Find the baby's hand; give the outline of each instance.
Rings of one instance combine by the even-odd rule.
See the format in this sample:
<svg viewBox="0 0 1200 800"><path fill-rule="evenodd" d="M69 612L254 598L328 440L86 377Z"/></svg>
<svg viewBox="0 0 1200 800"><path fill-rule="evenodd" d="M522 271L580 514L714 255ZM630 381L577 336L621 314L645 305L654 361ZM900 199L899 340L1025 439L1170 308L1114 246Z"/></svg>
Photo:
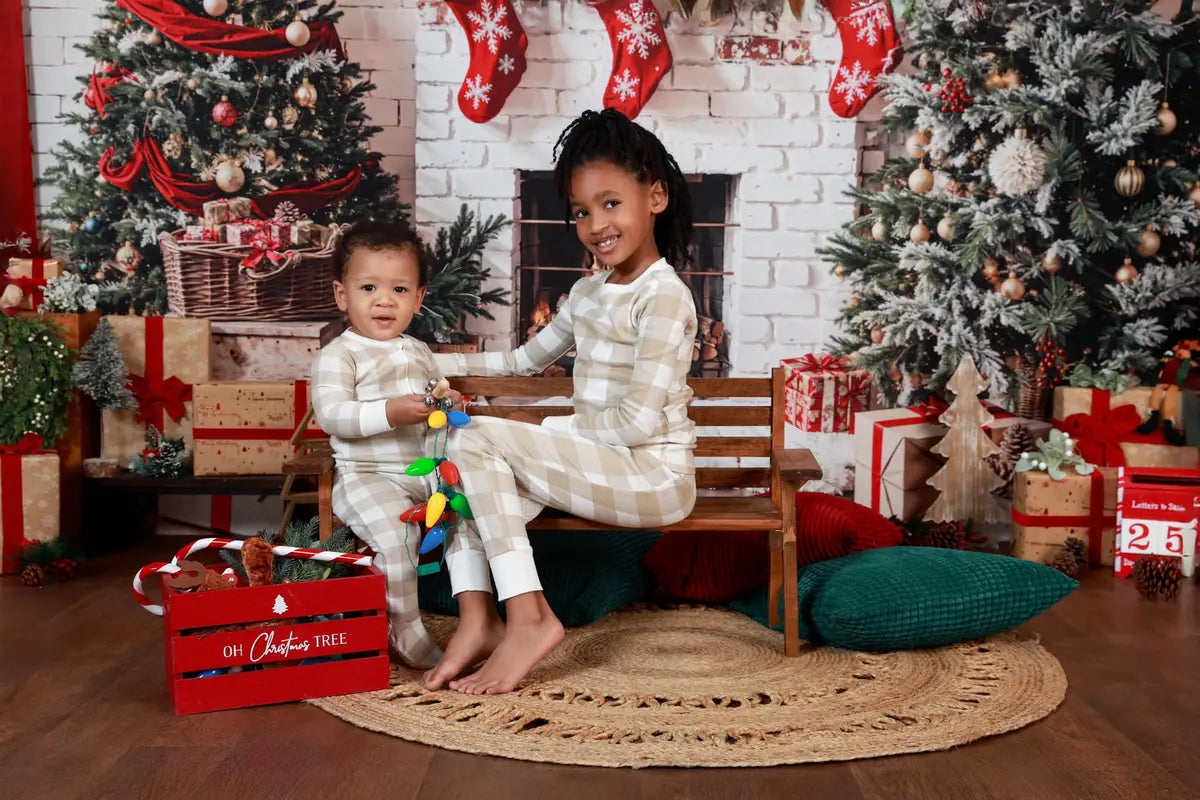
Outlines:
<svg viewBox="0 0 1200 800"><path fill-rule="evenodd" d="M451 389L447 391L447 396L453 400L453 408L459 410L465 410L465 405L463 395L455 390Z"/></svg>
<svg viewBox="0 0 1200 800"><path fill-rule="evenodd" d="M395 397L388 400L386 405L388 423L393 426L417 424L425 422L433 409L425 404L425 396L420 394L414 394Z"/></svg>

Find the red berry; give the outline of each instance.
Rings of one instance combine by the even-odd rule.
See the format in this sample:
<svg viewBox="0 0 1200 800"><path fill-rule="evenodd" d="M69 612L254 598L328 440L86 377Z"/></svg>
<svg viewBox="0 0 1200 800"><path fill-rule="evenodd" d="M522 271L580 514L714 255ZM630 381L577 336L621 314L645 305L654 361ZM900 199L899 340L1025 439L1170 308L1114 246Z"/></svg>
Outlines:
<svg viewBox="0 0 1200 800"><path fill-rule="evenodd" d="M951 74L951 70L948 68L944 68L942 74L943 76L948 78Z"/></svg>
<svg viewBox="0 0 1200 800"><path fill-rule="evenodd" d="M923 84L923 87L925 91L930 91L932 88L932 84L927 82Z"/></svg>

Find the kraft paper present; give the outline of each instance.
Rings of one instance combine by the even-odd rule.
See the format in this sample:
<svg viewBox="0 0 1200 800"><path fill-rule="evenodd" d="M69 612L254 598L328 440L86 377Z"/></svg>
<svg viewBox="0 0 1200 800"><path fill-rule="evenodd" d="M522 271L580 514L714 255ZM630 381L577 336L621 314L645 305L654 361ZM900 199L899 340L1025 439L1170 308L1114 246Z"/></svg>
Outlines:
<svg viewBox="0 0 1200 800"><path fill-rule="evenodd" d="M203 203L202 212L205 225L210 227L219 224L247 218L252 215L252 203L250 199L245 197L231 197Z"/></svg>
<svg viewBox="0 0 1200 800"><path fill-rule="evenodd" d="M6 278L17 284L25 294L18 308L22 310L36 310L42 303L44 287L48 280L59 276L63 273L65 265L60 259L26 259L10 258L5 275L0 275L0 289L6 282Z"/></svg>
<svg viewBox="0 0 1200 800"><path fill-rule="evenodd" d="M1160 429L1149 434L1142 434L1135 430L1136 425L1149 417L1149 406L1152 389L1148 387L1136 387L1117 394L1090 388L1056 387L1054 395L1054 424L1079 438L1079 453L1094 463L1104 466L1193 468L1200 466L1200 448L1168 445ZM1112 446L1095 447L1095 443Z"/></svg>
<svg viewBox="0 0 1200 800"><path fill-rule="evenodd" d="M931 506L940 494L939 490L927 484L907 491L889 481L883 480L877 483L878 489L873 491L870 468L858 463L856 467L855 482L855 502L866 507L874 507L876 511L885 517L897 517L906 521L919 517Z"/></svg>
<svg viewBox="0 0 1200 800"><path fill-rule="evenodd" d="M1114 564L1117 493L1117 470L1113 468L1099 468L1091 475L1083 476L1071 471L1063 481L1053 481L1047 473L1034 471L1018 473L1014 476L1012 516L1013 522L1013 556L1050 565L1070 537L1080 538L1089 543L1089 563L1094 566Z"/></svg>
<svg viewBox="0 0 1200 800"><path fill-rule="evenodd" d="M253 382L210 382L195 385L193 393L194 411L194 442L193 467L195 475L276 475L282 473L283 464L293 456L295 449L290 439L307 412L309 395L307 381L257 381ZM306 428L305 438L325 438L314 418Z"/></svg>
<svg viewBox="0 0 1200 800"><path fill-rule="evenodd" d="M316 322L291 322L213 321L211 347L212 381L290 381L308 379L316 353L341 333L344 327L342 319Z"/></svg>
<svg viewBox="0 0 1200 800"><path fill-rule="evenodd" d="M117 344L130 374L138 377L134 382L144 390L139 410L105 410L101 417L101 457L116 459L123 469L142 451L147 424L154 424L169 439L183 438L188 449L192 447L192 404L190 400L191 387L210 378L210 322L206 319L112 315L106 317L116 334ZM178 420L171 416L179 410L161 399L183 399L183 414Z"/></svg>
<svg viewBox="0 0 1200 800"><path fill-rule="evenodd" d="M25 540L46 541L58 538L60 531L60 463L57 453L43 451L30 454L0 453L0 564L0 575L19 572L19 556Z"/></svg>

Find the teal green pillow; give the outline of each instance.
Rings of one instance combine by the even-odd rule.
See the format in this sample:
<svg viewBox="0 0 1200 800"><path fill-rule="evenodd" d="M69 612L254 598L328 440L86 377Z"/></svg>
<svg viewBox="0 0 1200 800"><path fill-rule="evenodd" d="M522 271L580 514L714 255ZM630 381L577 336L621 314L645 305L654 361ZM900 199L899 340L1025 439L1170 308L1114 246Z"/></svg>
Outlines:
<svg viewBox="0 0 1200 800"><path fill-rule="evenodd" d="M939 646L977 639L1016 627L1049 608L1078 587L1078 582L1045 565L1001 555L936 548L902 546L874 549L808 566L799 571L800 636L807 641L828 644L847 649L877 652ZM760 591L734 603L733 607L765 625L767 621L766 591Z"/></svg>
<svg viewBox="0 0 1200 800"><path fill-rule="evenodd" d="M661 534L654 532L620 530L616 531L530 531L530 538L536 566L548 604L566 627L586 625L621 607L649 598L656 586L653 576L642 562ZM441 571L419 578L419 604L423 610L434 613L458 616L458 603L452 596L448 575L444 563Z"/></svg>

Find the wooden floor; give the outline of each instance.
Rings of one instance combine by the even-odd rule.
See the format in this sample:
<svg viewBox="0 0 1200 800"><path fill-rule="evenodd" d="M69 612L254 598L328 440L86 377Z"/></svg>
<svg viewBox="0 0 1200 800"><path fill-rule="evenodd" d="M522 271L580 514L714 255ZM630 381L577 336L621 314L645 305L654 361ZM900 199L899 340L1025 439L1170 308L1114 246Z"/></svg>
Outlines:
<svg viewBox="0 0 1200 800"><path fill-rule="evenodd" d="M1131 587L1102 572L1087 577L1081 590L1025 628L1062 661L1071 685L1065 704L1049 718L1026 729L947 752L834 764L742 770L602 769L534 764L441 751L362 730L301 704L181 717L171 715L165 688L160 624L132 601L128 581L137 567L175 551L179 539L158 539L88 563L79 579L33 591L6 577L0 583L0 797L7 798L306 798L553 799L620 798L923 798L1179 798L1200 796L1200 594L1190 585L1175 604L1142 602Z"/></svg>

